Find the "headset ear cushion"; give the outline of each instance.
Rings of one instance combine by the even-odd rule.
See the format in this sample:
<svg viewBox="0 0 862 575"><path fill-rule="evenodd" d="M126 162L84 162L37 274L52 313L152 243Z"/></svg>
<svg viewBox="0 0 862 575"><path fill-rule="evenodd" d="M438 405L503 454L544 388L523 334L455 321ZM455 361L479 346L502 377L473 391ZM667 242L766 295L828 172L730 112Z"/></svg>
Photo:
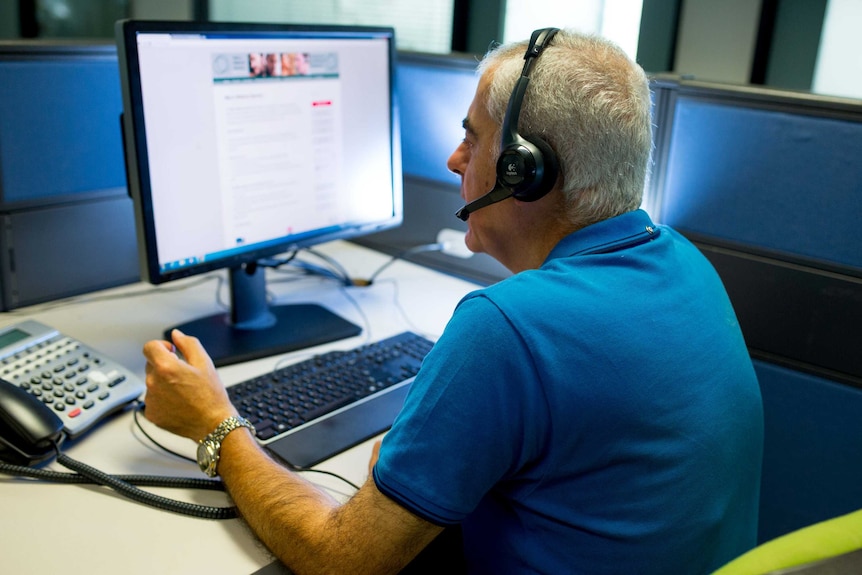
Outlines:
<svg viewBox="0 0 862 575"><path fill-rule="evenodd" d="M513 196L521 201L530 202L535 201L545 196L553 187L559 175L559 165L556 155L551 147L543 140L539 138L531 138L528 142L534 149L532 154L535 165L535 177L530 181L525 181L521 189L516 191Z"/></svg>

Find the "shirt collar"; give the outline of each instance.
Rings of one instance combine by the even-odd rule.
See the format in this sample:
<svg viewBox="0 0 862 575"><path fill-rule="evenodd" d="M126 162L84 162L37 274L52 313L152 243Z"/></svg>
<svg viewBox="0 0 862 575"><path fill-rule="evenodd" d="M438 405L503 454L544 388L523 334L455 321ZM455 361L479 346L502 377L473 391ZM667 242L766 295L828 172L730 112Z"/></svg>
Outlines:
<svg viewBox="0 0 862 575"><path fill-rule="evenodd" d="M654 224L649 216L645 211L638 209L588 226L576 231L562 239L552 250L545 263L557 258L582 255L613 252L646 242L659 236L660 228Z"/></svg>

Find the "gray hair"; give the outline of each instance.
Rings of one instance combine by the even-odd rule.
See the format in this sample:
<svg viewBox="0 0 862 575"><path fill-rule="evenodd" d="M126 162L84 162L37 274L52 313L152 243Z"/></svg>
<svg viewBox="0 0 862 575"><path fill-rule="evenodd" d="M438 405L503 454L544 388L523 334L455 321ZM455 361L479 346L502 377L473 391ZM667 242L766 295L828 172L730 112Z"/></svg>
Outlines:
<svg viewBox="0 0 862 575"><path fill-rule="evenodd" d="M521 109L518 131L524 138L539 137L554 149L560 162L562 189L565 196L568 220L578 228L636 209L640 206L647 176L652 146L650 93L648 80L643 70L618 47L605 39L561 29L538 59L530 75L530 83ZM513 88L522 70L527 41L495 47L479 62L478 73L490 75L486 106L490 115L501 123ZM499 136L493 155L499 155Z"/></svg>

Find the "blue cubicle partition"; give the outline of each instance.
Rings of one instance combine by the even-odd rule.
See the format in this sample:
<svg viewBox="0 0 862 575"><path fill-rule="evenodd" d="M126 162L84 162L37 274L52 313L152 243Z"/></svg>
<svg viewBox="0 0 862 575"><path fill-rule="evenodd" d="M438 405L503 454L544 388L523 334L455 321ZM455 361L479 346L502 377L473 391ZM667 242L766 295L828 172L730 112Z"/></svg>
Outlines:
<svg viewBox="0 0 862 575"><path fill-rule="evenodd" d="M82 193L97 191L117 191L125 194L125 176L118 118L122 110L116 54L111 46L65 46L44 44L30 46L18 45L1 47L0 66L0 164L3 170L0 200L5 207L28 205L50 198L75 199Z"/></svg>
<svg viewBox="0 0 862 575"><path fill-rule="evenodd" d="M460 178L446 168L447 159L464 137L463 121L473 97L478 80L475 69L478 62L472 56L434 55L401 52L399 56L397 67L397 84L402 130L402 148L403 172L411 176L458 187Z"/></svg>
<svg viewBox="0 0 862 575"><path fill-rule="evenodd" d="M139 277L132 205L127 193L119 120L122 109L116 51L112 44L14 42L0 42L0 225L0 311L136 281Z"/></svg>
<svg viewBox="0 0 862 575"><path fill-rule="evenodd" d="M764 541L820 520L838 516L862 508L860 457L862 453L862 423L860 417L862 402L860 390L824 377L764 361L754 361L764 400L766 444L760 506L760 539Z"/></svg>
<svg viewBox="0 0 862 575"><path fill-rule="evenodd" d="M792 99L787 95L756 93L770 100L755 100L751 92L701 92L677 91L669 124L669 145L661 167L664 179L661 217L698 233L764 249L862 270L862 232L859 228L859 218L862 213L862 127L859 106L846 101L843 112L832 100Z"/></svg>
<svg viewBox="0 0 862 575"><path fill-rule="evenodd" d="M862 209L862 101L813 96L804 93L657 78L653 81L656 117L655 169L648 194L650 209L659 221L676 227L696 243L716 267L730 294L759 376L764 399L766 427L760 529L763 541L804 525L862 508L862 233L859 226Z"/></svg>

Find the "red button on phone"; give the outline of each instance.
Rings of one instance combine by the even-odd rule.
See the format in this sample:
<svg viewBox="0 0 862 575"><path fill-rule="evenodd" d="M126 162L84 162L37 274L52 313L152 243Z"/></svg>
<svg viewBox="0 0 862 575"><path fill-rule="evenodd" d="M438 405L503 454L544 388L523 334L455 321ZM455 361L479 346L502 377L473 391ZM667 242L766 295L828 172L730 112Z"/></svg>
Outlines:
<svg viewBox="0 0 862 575"><path fill-rule="evenodd" d="M75 409L69 412L68 415L71 419L72 418L76 417L81 414L81 409L79 408L75 408Z"/></svg>

